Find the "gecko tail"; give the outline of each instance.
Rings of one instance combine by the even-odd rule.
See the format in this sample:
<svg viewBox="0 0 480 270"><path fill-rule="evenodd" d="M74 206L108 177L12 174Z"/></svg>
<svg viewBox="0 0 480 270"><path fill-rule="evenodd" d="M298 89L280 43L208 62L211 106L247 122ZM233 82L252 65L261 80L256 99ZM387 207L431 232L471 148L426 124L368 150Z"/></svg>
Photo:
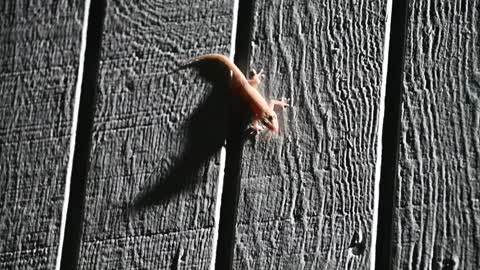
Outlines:
<svg viewBox="0 0 480 270"><path fill-rule="evenodd" d="M230 59L226 56L222 54L213 53L211 54L205 54L194 58L184 62L174 69L167 73L167 74L171 74L179 71L180 70L190 67L204 61L218 61L223 64L227 65L228 68L232 69L232 65L233 65Z"/></svg>
<svg viewBox="0 0 480 270"><path fill-rule="evenodd" d="M167 72L165 75L170 75L176 73L181 70L189 67L193 65L197 62L196 59L191 59L187 61L185 61L173 69Z"/></svg>

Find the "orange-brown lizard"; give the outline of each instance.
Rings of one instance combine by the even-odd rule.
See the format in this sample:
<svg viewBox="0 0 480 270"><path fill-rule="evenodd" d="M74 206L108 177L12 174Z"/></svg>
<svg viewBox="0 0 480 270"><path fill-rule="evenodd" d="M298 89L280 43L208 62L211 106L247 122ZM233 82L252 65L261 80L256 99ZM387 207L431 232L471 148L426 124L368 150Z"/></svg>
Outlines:
<svg viewBox="0 0 480 270"><path fill-rule="evenodd" d="M240 70L228 57L220 54L208 54L197 57L188 64L200 61L207 60L213 60L221 62L231 70L231 77L230 84L231 90L241 95L245 100L249 106L253 114L253 118L250 127L254 133L262 131L265 127L276 134L279 130L279 125L277 115L274 110L274 106L281 106L282 108L289 105L283 100L270 100L268 103L263 96L259 92L257 88L261 80L261 72L257 73L253 69L253 75L251 79L247 79L245 75Z"/></svg>

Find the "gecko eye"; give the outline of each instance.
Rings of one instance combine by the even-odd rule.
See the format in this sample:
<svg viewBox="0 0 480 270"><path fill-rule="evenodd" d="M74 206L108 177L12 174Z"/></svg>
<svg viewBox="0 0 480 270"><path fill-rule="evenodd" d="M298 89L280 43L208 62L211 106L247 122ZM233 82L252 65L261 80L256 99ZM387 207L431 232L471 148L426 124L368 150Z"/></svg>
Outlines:
<svg viewBox="0 0 480 270"><path fill-rule="evenodd" d="M271 115L267 116L267 120L270 122L272 122L274 118L272 117L274 116Z"/></svg>

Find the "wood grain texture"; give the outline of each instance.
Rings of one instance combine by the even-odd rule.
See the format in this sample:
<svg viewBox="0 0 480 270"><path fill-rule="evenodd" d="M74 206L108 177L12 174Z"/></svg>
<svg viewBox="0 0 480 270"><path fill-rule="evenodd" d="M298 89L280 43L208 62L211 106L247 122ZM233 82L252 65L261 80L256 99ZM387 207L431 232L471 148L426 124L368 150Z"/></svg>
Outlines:
<svg viewBox="0 0 480 270"><path fill-rule="evenodd" d="M418 1L414 0L409 3L407 18L407 29L403 83L404 90L402 109L398 181L396 189L393 235L393 269L480 269L480 137L480 81L479 56L480 2L471 0L463 1Z"/></svg>
<svg viewBox="0 0 480 270"><path fill-rule="evenodd" d="M260 136L255 141L246 143L243 154L242 175L234 252L234 269L367 269L369 265L371 235L374 201L374 190L379 122L379 109L385 25L386 3L374 3L370 1L306 1L287 0L283 1L257 1L255 8L252 50L252 68L265 69L266 79L262 86L264 94L271 98L287 97L292 106L279 113L281 124L280 134L270 139Z"/></svg>
<svg viewBox="0 0 480 270"><path fill-rule="evenodd" d="M78 266L82 269L208 269L212 258L214 215L220 161L219 152L225 138L225 95L227 73L213 65L206 67L190 68L174 71L179 65L196 56L210 52L228 53L231 38L233 3L229 1L149 1L139 3L129 1L107 1L107 5L102 44L90 166L86 187L86 201L82 240Z"/></svg>
<svg viewBox="0 0 480 270"><path fill-rule="evenodd" d="M60 225L69 150L75 88L78 70L84 5L82 1L24 1L9 0L0 2L0 269L52 269L55 264L60 232Z"/></svg>

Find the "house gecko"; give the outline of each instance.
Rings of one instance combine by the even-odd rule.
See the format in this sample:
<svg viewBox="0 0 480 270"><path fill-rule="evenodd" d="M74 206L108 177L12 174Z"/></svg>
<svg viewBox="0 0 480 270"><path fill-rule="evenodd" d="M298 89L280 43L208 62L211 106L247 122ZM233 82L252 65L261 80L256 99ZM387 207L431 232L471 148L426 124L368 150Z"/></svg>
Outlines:
<svg viewBox="0 0 480 270"><path fill-rule="evenodd" d="M290 106L283 100L270 100L268 103L265 98L261 95L257 88L261 80L262 72L256 73L253 69L252 71L253 75L251 79L247 79L245 75L240 70L228 57L220 54L205 54L194 59L186 65L189 65L199 61L208 60L218 61L226 66L231 72L230 89L236 93L240 94L241 97L244 98L253 114L252 120L250 127L253 133L257 133L261 131L266 127L269 130L277 134L279 130L279 125L277 115L274 110L275 106L285 107Z"/></svg>

